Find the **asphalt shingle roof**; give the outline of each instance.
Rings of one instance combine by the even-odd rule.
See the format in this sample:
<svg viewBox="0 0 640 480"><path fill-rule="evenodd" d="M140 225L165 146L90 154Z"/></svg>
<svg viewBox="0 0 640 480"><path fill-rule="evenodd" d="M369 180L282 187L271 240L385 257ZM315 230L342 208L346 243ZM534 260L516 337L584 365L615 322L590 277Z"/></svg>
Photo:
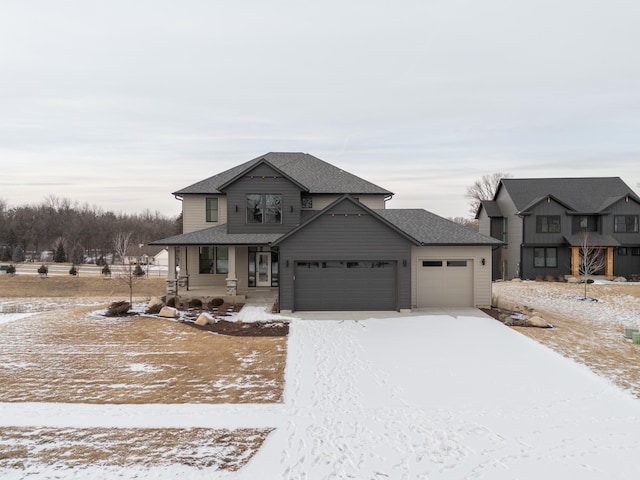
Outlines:
<svg viewBox="0 0 640 480"><path fill-rule="evenodd" d="M373 211L424 245L501 245L500 241L473 231L459 224L422 209L387 209Z"/></svg>
<svg viewBox="0 0 640 480"><path fill-rule="evenodd" d="M496 201L488 200L482 200L481 203L486 212L488 217L502 217L503 215Z"/></svg>
<svg viewBox="0 0 640 480"><path fill-rule="evenodd" d="M221 193L218 188L263 160L269 163L299 183L305 186L310 193L343 194L370 194L393 195L391 192L309 154L296 152L272 152L261 156L177 191L172 194L177 195L202 194L214 194Z"/></svg>
<svg viewBox="0 0 640 480"><path fill-rule="evenodd" d="M551 195L577 212L586 213L596 213L611 205L615 201L627 195L639 200L635 192L618 177L591 177L587 178L550 178L518 179L506 178L501 180L502 185L506 189L513 201L518 211L523 211L534 203L538 199Z"/></svg>
<svg viewBox="0 0 640 480"><path fill-rule="evenodd" d="M269 234L231 234L227 233L227 224L223 224L192 232L174 236L152 242L151 245L163 245L167 246L172 245L176 246L181 245L265 245L269 244L283 235L281 233Z"/></svg>

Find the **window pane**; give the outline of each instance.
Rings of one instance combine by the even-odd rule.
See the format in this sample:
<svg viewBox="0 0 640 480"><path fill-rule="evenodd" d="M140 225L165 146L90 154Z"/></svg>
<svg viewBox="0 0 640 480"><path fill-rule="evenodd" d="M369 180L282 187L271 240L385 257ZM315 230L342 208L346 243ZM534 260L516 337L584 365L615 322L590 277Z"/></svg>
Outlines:
<svg viewBox="0 0 640 480"><path fill-rule="evenodd" d="M229 272L228 265L228 247L216 247L216 273L221 274L226 274Z"/></svg>
<svg viewBox="0 0 640 480"><path fill-rule="evenodd" d="M281 223L282 216L281 195L266 195L266 207L265 218L264 223Z"/></svg>
<svg viewBox="0 0 640 480"><path fill-rule="evenodd" d="M441 261L423 261L422 264L423 267L441 267L443 266L443 262Z"/></svg>
<svg viewBox="0 0 640 480"><path fill-rule="evenodd" d="M547 248L546 251L546 266L549 267L557 267L557 249L555 248Z"/></svg>
<svg viewBox="0 0 640 480"><path fill-rule="evenodd" d="M534 267L544 267L545 265L544 248L535 248L534 251Z"/></svg>
<svg viewBox="0 0 640 480"><path fill-rule="evenodd" d="M206 222L218 222L218 198L206 198Z"/></svg>
<svg viewBox="0 0 640 480"><path fill-rule="evenodd" d="M214 247L210 246L204 246L199 248L199 274L206 274L213 273L214 261Z"/></svg>
<svg viewBox="0 0 640 480"><path fill-rule="evenodd" d="M461 260L457 260L455 261L447 261L447 267L466 267L467 265L467 261Z"/></svg>
<svg viewBox="0 0 640 480"><path fill-rule="evenodd" d="M247 223L263 223L263 214L262 195L252 194L247 194Z"/></svg>

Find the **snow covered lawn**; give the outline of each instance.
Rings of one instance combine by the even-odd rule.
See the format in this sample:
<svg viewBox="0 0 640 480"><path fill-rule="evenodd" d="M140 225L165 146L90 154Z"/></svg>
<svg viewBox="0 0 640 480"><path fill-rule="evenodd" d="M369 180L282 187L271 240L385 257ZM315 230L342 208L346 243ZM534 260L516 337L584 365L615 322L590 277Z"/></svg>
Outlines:
<svg viewBox="0 0 640 480"><path fill-rule="evenodd" d="M618 479L636 478L640 453L640 402L601 377L492 319L471 312L459 317L444 315L413 316L359 321L293 320L289 339L284 400L281 404L86 405L80 404L0 403L0 424L7 427L202 428L274 428L256 455L237 472L205 468L172 462L150 467L92 465L71 469L46 464L25 468L0 468L1 478L15 480L34 474L39 479L115 478L132 479L345 479L536 479L545 478ZM198 451L203 459L216 454L216 449Z"/></svg>
<svg viewBox="0 0 640 480"><path fill-rule="evenodd" d="M554 325L555 329L515 328L520 332L546 345L565 356L585 365L640 398L640 346L632 344L631 340L624 338L624 327L640 328L640 283L617 283L598 280L595 284L588 285L587 296L598 301L585 301L580 299L584 294L584 285L527 281L523 282L498 282L493 285L493 294L499 306L510 310L533 311L537 312Z"/></svg>

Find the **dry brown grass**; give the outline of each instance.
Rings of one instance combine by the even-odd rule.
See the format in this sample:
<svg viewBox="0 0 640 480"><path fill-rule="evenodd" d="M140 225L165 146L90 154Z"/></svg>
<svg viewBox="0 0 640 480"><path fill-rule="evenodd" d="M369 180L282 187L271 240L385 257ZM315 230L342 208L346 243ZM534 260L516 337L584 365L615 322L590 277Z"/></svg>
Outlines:
<svg viewBox="0 0 640 480"><path fill-rule="evenodd" d="M282 397L286 356L286 337L229 337L207 333L173 321L142 317L105 318L91 313L97 307L78 307L42 313L21 320L0 325L0 402L126 403L243 403L278 402Z"/></svg>
<svg viewBox="0 0 640 480"><path fill-rule="evenodd" d="M57 276L41 277L33 275L0 275L0 299L4 298L27 297L31 298L64 297L99 297L107 300L115 297L128 299L129 293L129 288L116 278L105 279L97 275L73 277L69 275L65 276ZM136 282L133 291L134 297L147 298L154 296L163 296L166 292L166 282L164 277L143 278Z"/></svg>
<svg viewBox="0 0 640 480"><path fill-rule="evenodd" d="M247 463L260 447L270 430L262 429L215 430L202 428L184 429L168 428L160 429L138 428L27 428L9 427L0 429L0 468L21 469L36 468L41 464L52 465L58 469L81 468L85 466L148 467L176 464L186 465L198 468L215 468L220 470L235 471Z"/></svg>
<svg viewBox="0 0 640 480"><path fill-rule="evenodd" d="M640 398L640 345L635 345L623 336L625 326L640 326L640 284L593 284L588 287L588 296L600 300L596 302L583 301L576 299L584 294L584 286L559 283L537 282L504 282L494 284L494 294L499 300L499 306L508 310L532 311L540 314L556 328L550 329L512 327L519 332L588 367Z"/></svg>

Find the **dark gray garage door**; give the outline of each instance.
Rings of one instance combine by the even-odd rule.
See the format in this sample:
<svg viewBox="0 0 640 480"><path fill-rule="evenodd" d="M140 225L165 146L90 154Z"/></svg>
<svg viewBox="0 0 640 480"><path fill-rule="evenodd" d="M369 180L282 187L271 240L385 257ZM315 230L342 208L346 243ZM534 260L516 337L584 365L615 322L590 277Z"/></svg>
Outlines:
<svg viewBox="0 0 640 480"><path fill-rule="evenodd" d="M297 261L295 267L295 283L294 300L295 310L309 311L328 310L396 310L396 261Z"/></svg>

